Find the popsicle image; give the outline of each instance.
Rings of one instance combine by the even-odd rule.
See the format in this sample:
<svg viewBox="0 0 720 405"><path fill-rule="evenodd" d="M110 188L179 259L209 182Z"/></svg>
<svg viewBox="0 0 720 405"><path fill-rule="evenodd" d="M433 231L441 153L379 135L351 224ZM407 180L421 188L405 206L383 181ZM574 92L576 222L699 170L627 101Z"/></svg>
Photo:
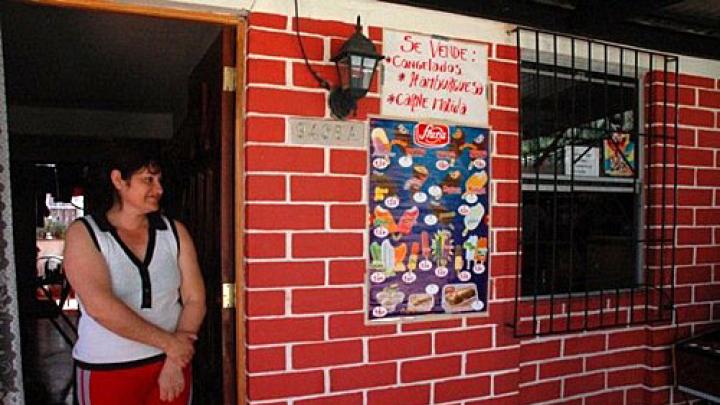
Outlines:
<svg viewBox="0 0 720 405"><path fill-rule="evenodd" d="M488 249L488 239L485 237L483 237L479 239L477 244L476 259L479 262L485 262Z"/></svg>
<svg viewBox="0 0 720 405"><path fill-rule="evenodd" d="M413 271L417 268L418 254L420 249L420 245L416 242L413 242L411 246L411 253L408 262L407 266L408 270L412 272Z"/></svg>
<svg viewBox="0 0 720 405"><path fill-rule="evenodd" d="M445 254L447 249L447 245L449 241L449 237L447 232L442 230L435 233L432 244L432 250L433 256L438 266L444 266L447 264L447 260L445 258Z"/></svg>
<svg viewBox="0 0 720 405"><path fill-rule="evenodd" d="M454 268L457 273L459 273L463 268L462 247L459 245L455 246L454 264Z"/></svg>
<svg viewBox="0 0 720 405"><path fill-rule="evenodd" d="M477 248L478 236L476 235L472 235L467 239L463 245L463 247L465 250L465 260L468 270L470 270L472 261L475 260L475 256Z"/></svg>
<svg viewBox="0 0 720 405"><path fill-rule="evenodd" d="M395 259L395 251L390 241L386 239L381 246L381 254L383 266L385 274L390 276L395 275L394 269Z"/></svg>
<svg viewBox="0 0 720 405"><path fill-rule="evenodd" d="M376 240L370 244L371 268L376 269L383 269L382 253L382 249L380 244Z"/></svg>
<svg viewBox="0 0 720 405"><path fill-rule="evenodd" d="M404 263L405 258L407 254L407 245L405 242L394 248L394 272L403 272L407 270Z"/></svg>
<svg viewBox="0 0 720 405"><path fill-rule="evenodd" d="M399 232L405 235L409 234L416 223L419 214L419 210L417 206L413 206L405 211L399 221L397 228Z"/></svg>
<svg viewBox="0 0 720 405"><path fill-rule="evenodd" d="M452 239L450 231L445 230L443 231L444 237L443 252L443 256L448 258L452 255L453 251L453 239Z"/></svg>
<svg viewBox="0 0 720 405"><path fill-rule="evenodd" d="M431 254L431 249L430 244L429 235L427 231L422 231L421 233L421 237L422 255L424 259L429 259Z"/></svg>
<svg viewBox="0 0 720 405"><path fill-rule="evenodd" d="M438 263L442 253L441 242L441 237L438 231L433 235L433 239L431 244L432 246L432 256L435 261Z"/></svg>
<svg viewBox="0 0 720 405"><path fill-rule="evenodd" d="M390 211L379 205L374 208L374 226L384 226L391 233L397 233L398 229L397 225Z"/></svg>
<svg viewBox="0 0 720 405"><path fill-rule="evenodd" d="M373 155L389 155L391 151L391 144L384 129L382 128L374 128L371 133L371 139L374 151Z"/></svg>
<svg viewBox="0 0 720 405"><path fill-rule="evenodd" d="M470 207L470 211L464 218L464 224L465 228L462 234L464 237L469 232L475 230L479 225L485 212L485 210L482 204L477 204L477 205Z"/></svg>

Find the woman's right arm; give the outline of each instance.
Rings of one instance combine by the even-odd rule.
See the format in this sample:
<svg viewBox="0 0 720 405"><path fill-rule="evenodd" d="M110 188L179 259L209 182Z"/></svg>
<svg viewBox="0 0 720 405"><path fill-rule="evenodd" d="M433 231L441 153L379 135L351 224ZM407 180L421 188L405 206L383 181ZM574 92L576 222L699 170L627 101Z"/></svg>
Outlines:
<svg viewBox="0 0 720 405"><path fill-rule="evenodd" d="M187 333L170 333L146 321L115 296L112 291L108 268L104 258L94 244L85 226L77 220L67 229L64 256L64 269L70 283L83 304L85 310L89 316L111 331L126 338L159 348L165 352L168 357L183 365L189 362L194 352L193 343L196 337Z"/></svg>

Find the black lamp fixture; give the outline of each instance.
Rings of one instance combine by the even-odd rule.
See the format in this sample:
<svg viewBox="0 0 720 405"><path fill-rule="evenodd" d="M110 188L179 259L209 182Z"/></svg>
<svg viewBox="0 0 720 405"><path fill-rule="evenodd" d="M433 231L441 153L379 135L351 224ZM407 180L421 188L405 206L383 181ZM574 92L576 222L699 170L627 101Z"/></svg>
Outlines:
<svg viewBox="0 0 720 405"><path fill-rule="evenodd" d="M355 33L345 42L337 54L330 58L336 65L340 85L331 90L328 101L332 115L339 119L343 119L356 110L357 100L365 96L370 86L378 64L384 58L376 50L374 44L362 34L362 26L358 15Z"/></svg>
<svg viewBox="0 0 720 405"><path fill-rule="evenodd" d="M300 33L300 23L298 7L298 0L294 0L295 16L296 21L295 32L306 67L321 87L330 91L328 102L332 114L335 118L343 119L356 110L357 100L365 96L371 84L378 64L383 58L376 50L372 42L362 34L362 28L359 14L357 18L356 29L354 34L345 42L338 53L331 58L336 65L340 85L332 89L329 83L314 70L308 60Z"/></svg>

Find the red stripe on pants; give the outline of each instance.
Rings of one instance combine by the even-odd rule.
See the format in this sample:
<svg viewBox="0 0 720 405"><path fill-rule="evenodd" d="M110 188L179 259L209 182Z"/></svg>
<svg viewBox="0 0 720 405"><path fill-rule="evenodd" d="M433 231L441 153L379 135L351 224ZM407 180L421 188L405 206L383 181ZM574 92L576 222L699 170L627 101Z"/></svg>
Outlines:
<svg viewBox="0 0 720 405"><path fill-rule="evenodd" d="M160 400L160 393L158 383L158 377L165 360L160 360L149 364L136 367L113 370L84 370L77 367L76 372L78 376L78 397L80 405L128 405L132 404L143 405L185 405L189 403L189 397L191 390L192 376L190 367L186 367L183 371L185 379L185 384L183 392L171 402L164 402ZM89 378L83 378L85 373L89 373ZM88 398L90 403L85 403Z"/></svg>

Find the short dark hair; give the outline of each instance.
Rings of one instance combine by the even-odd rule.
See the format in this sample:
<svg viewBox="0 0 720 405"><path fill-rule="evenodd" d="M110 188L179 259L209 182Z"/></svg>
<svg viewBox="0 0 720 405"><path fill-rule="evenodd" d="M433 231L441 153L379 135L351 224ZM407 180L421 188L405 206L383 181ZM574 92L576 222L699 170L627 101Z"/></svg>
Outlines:
<svg viewBox="0 0 720 405"><path fill-rule="evenodd" d="M123 179L127 180L135 173L144 168L148 168L151 173L158 173L162 172L162 162L152 150L137 148L132 148L122 148L111 160L108 165L106 172L109 182L109 175L114 169L120 172Z"/></svg>
<svg viewBox="0 0 720 405"><path fill-rule="evenodd" d="M129 180L133 174L147 167L153 173L158 173L162 172L162 162L155 148L151 147L133 146L122 145L124 146L113 147L106 161L96 167L93 185L89 191L88 212L95 216L104 216L118 198L117 191L112 183L110 175L113 170L118 170L124 180Z"/></svg>

